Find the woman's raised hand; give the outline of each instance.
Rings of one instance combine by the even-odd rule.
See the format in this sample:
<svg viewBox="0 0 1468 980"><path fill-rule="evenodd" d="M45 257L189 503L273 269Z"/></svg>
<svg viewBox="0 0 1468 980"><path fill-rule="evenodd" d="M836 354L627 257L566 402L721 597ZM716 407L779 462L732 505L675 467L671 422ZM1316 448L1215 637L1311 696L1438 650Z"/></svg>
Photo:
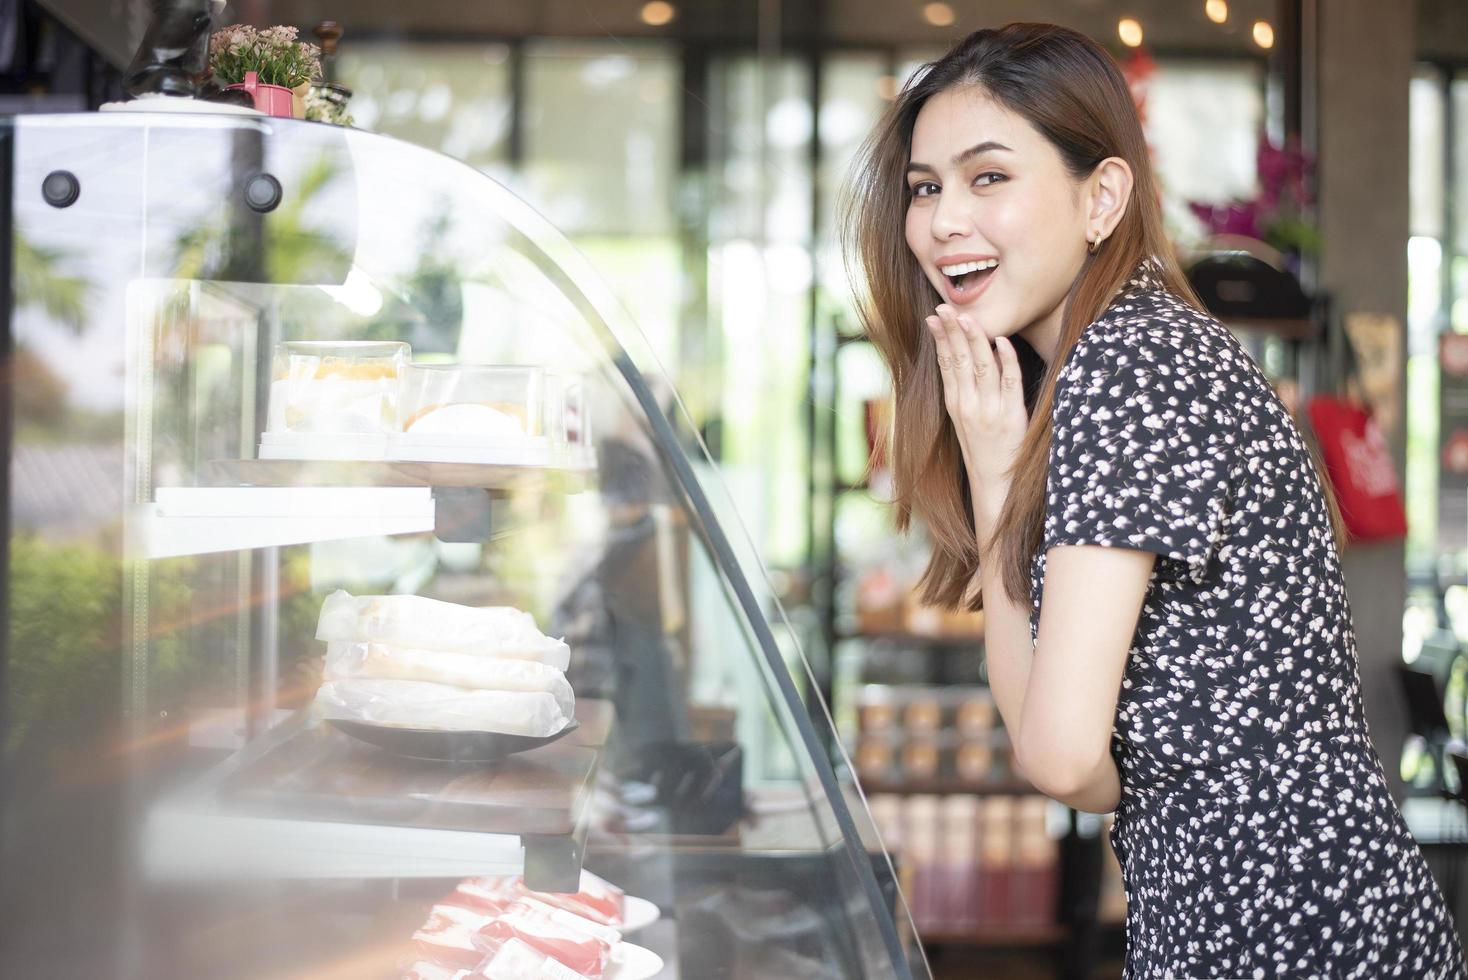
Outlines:
<svg viewBox="0 0 1468 980"><path fill-rule="evenodd" d="M1028 424L1020 369L1014 347L1006 337L995 338L992 350L989 338L971 318L943 303L925 321L935 340L946 408L958 436L976 508L984 503L996 513L1007 495L1011 476Z"/></svg>

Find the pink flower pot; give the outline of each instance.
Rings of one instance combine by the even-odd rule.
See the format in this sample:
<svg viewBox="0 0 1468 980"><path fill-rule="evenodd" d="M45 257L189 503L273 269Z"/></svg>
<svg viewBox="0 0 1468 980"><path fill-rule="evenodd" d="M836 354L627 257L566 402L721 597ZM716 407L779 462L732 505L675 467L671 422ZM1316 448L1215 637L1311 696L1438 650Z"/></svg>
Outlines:
<svg viewBox="0 0 1468 980"><path fill-rule="evenodd" d="M251 95L256 110L271 116L290 118L294 116L292 90L283 86L260 83L256 72L251 71L246 73L244 82L226 86L227 89L243 90Z"/></svg>

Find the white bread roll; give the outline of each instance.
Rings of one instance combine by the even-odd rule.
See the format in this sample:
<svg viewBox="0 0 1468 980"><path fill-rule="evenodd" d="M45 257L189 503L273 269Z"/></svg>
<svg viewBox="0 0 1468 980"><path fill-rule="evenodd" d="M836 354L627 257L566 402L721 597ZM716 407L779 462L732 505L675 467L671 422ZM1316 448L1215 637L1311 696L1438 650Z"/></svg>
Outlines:
<svg viewBox="0 0 1468 980"><path fill-rule="evenodd" d="M547 637L538 629L531 614L511 607L471 607L413 595L367 596L355 597L340 589L327 596L321 611L315 638L328 642L370 642L399 647L535 661L564 671L569 664L569 647L561 640Z"/></svg>

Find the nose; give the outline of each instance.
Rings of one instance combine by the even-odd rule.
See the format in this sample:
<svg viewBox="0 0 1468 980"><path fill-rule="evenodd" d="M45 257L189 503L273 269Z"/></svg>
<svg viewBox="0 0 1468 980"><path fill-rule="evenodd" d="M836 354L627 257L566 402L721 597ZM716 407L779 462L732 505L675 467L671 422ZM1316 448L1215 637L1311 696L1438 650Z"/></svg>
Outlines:
<svg viewBox="0 0 1468 980"><path fill-rule="evenodd" d="M946 194L939 192L938 199L932 213L931 233L936 240L948 240L965 236L973 230L972 220L965 210L963 200L960 196Z"/></svg>

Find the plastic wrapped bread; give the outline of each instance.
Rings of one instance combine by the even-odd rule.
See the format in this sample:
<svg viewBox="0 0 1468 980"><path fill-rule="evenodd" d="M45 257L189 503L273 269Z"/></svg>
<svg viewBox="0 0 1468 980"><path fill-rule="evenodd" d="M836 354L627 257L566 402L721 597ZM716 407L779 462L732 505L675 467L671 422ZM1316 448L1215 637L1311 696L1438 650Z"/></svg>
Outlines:
<svg viewBox="0 0 1468 980"><path fill-rule="evenodd" d="M551 693L539 692L474 690L423 681L368 679L347 679L324 682L317 691L316 706L322 717L363 722L369 724L444 731L478 731L547 738L567 727L572 717Z"/></svg>
<svg viewBox="0 0 1468 980"><path fill-rule="evenodd" d="M575 709L572 688L561 670L540 662L476 656L472 654L394 647L379 643L328 642L324 676L326 680L370 679L426 681L469 689L550 693L554 697L563 715L570 717Z"/></svg>
<svg viewBox="0 0 1468 980"><path fill-rule="evenodd" d="M508 659L537 661L564 671L569 666L569 648L562 640L550 638L541 633L530 613L509 607L471 607L413 595L355 596L339 589L328 596L322 607L315 638L328 642L370 642L399 647L470 654Z"/></svg>

